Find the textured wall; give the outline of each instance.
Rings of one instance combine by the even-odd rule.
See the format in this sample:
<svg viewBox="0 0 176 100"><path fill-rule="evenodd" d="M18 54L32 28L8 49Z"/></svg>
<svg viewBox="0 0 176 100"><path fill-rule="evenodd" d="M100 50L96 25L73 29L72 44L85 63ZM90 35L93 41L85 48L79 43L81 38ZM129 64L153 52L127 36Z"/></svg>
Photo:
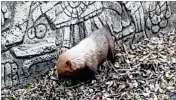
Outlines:
<svg viewBox="0 0 176 100"><path fill-rule="evenodd" d="M103 25L108 24L110 27L113 34L116 38L118 44L124 43L130 46L133 43L135 43L146 37L150 37L157 34L161 32L166 32L176 26L176 22L173 16L175 16L174 5L175 2L149 2L151 1L143 2L109 2L95 2L91 1L81 2L64 2L58 1L60 2L1 2L2 5L1 10L1 28L2 26L1 35L1 54L1 77L2 81L1 83L2 89L5 88L18 87L30 82L33 79L45 73L52 68L54 68L56 59L58 54L61 50L65 50L75 45L82 39L89 35L92 31L102 27Z"/></svg>

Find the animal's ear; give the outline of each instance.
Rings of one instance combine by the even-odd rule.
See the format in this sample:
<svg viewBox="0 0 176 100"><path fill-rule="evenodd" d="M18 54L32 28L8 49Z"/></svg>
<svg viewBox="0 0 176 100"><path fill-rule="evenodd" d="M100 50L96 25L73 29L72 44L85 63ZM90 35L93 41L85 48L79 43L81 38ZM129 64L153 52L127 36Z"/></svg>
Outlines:
<svg viewBox="0 0 176 100"><path fill-rule="evenodd" d="M69 59L66 63L67 66L71 67L71 61Z"/></svg>
<svg viewBox="0 0 176 100"><path fill-rule="evenodd" d="M73 66L71 61L69 59L66 63L67 67L71 70L73 70L71 71L75 70L77 69Z"/></svg>

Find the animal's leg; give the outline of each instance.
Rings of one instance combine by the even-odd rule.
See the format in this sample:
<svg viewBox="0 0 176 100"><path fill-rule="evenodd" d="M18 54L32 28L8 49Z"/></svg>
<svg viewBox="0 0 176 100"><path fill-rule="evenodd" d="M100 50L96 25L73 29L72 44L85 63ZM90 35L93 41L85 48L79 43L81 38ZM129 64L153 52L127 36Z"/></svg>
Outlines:
<svg viewBox="0 0 176 100"><path fill-rule="evenodd" d="M115 61L115 44L114 40L109 40L109 47L108 56L108 60L112 62L110 63L113 63L114 65Z"/></svg>

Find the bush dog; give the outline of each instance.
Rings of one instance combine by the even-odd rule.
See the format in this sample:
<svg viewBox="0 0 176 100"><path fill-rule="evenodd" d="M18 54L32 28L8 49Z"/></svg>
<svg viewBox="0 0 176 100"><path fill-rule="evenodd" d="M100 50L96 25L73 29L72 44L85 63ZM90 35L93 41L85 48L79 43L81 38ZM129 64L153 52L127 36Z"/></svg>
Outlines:
<svg viewBox="0 0 176 100"><path fill-rule="evenodd" d="M106 59L114 63L115 53L115 42L112 35L111 34L108 26L104 26L103 28L98 29L94 31L88 36L84 39L82 40L76 45L70 49L60 55L59 58L56 63L56 73L57 77L64 77L71 76L74 74L72 73L77 73L77 71L81 69L88 69L94 73L98 72L97 71L98 66L100 66ZM78 75L81 77L90 76L83 70L82 70L82 74L84 75Z"/></svg>

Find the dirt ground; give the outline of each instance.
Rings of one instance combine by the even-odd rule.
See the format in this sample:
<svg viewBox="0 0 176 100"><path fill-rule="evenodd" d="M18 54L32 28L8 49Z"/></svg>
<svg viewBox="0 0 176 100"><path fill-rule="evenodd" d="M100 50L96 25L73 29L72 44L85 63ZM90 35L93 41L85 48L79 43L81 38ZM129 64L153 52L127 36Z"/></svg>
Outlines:
<svg viewBox="0 0 176 100"><path fill-rule="evenodd" d="M176 33L173 29L173 31L167 34L160 34L156 37L153 37L149 39L146 39L137 44L132 45L132 49L128 49L124 44L121 48L116 48L118 53L116 55L117 61L113 66L109 61L105 62L103 66L100 67L95 79L91 81L87 82L81 82L75 85L70 85L70 80L60 80L58 81L54 80L53 71L48 72L46 75L30 84L26 87L16 90L6 90L2 91L2 95L1 99L12 100L17 100L15 99L24 100L89 100L117 100L121 99L134 100L176 100Z"/></svg>

